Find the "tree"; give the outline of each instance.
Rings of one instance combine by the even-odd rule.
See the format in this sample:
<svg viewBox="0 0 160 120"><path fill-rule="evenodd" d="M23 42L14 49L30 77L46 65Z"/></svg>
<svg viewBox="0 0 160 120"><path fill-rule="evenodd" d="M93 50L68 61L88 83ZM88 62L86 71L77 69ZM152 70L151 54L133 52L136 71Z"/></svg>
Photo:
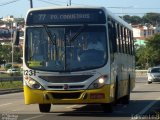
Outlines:
<svg viewBox="0 0 160 120"><path fill-rule="evenodd" d="M160 14L158 13L148 13L142 17L143 23L143 24L148 23L149 23L155 26L156 25L160 23Z"/></svg>
<svg viewBox="0 0 160 120"><path fill-rule="evenodd" d="M11 45L1 45L0 43L0 61L6 61L6 63L13 61L12 60L12 51L11 53L12 49ZM15 50L14 55L14 62L18 62L20 63L23 61L21 60L22 54L22 50L19 48L14 48L14 52Z"/></svg>
<svg viewBox="0 0 160 120"><path fill-rule="evenodd" d="M142 69L146 69L149 65L149 59L148 48L147 50L146 46L140 46L136 51L136 66L140 67Z"/></svg>
<svg viewBox="0 0 160 120"><path fill-rule="evenodd" d="M138 16L134 16L124 15L123 18L126 22L134 24L141 24L142 18Z"/></svg>
<svg viewBox="0 0 160 120"><path fill-rule="evenodd" d="M151 24L155 26L155 25L160 24L160 13L148 13L143 16L144 17L136 16L124 15L123 18L126 22L133 24L140 24L145 25L146 23Z"/></svg>
<svg viewBox="0 0 160 120"><path fill-rule="evenodd" d="M150 60L152 61L154 65L160 65L160 34L155 34L155 35L147 39L146 46L149 51L150 56L151 56Z"/></svg>
<svg viewBox="0 0 160 120"><path fill-rule="evenodd" d="M147 38L146 42L146 46L141 46L137 49L136 50L136 66L138 66L143 69L147 69L148 67L160 65L160 34L155 34L154 36Z"/></svg>
<svg viewBox="0 0 160 120"><path fill-rule="evenodd" d="M137 16L132 16L131 19L131 23L134 24L138 24L142 21L141 17Z"/></svg>
<svg viewBox="0 0 160 120"><path fill-rule="evenodd" d="M130 19L132 19L130 15L124 15L123 17L123 21L124 19L127 23L131 23L132 20Z"/></svg>

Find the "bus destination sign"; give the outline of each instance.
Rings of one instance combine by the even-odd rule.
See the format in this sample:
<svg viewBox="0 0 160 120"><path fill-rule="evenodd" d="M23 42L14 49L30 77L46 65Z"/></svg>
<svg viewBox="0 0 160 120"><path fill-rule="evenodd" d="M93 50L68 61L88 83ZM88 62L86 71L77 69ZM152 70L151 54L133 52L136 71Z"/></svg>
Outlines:
<svg viewBox="0 0 160 120"><path fill-rule="evenodd" d="M99 9L55 9L53 10L45 10L33 11L28 14L27 21L27 25L47 25L68 24L104 24L106 22L105 15L103 11Z"/></svg>

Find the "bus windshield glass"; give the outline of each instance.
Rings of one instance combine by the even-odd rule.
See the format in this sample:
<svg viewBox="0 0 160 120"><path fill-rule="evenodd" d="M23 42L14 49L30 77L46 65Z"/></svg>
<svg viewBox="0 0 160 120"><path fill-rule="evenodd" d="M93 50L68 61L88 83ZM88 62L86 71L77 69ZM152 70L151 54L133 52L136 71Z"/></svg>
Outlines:
<svg viewBox="0 0 160 120"><path fill-rule="evenodd" d="M48 26L40 26L38 27L28 27L26 30L25 56L25 60L26 64L29 68L37 70L52 71L57 71L61 72L68 71L73 71L88 70L101 67L104 66L107 61L107 45L106 40L107 42L106 31L105 26L63 26L58 27Z"/></svg>

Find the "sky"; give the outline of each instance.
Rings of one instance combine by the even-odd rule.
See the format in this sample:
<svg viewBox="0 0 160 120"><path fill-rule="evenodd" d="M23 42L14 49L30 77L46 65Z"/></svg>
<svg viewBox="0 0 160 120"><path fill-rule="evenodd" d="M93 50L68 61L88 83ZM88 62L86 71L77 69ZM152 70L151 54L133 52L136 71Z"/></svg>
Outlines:
<svg viewBox="0 0 160 120"><path fill-rule="evenodd" d="M83 6L103 6L107 8L114 13L120 16L121 15L126 15L124 14L133 15L142 16L146 13L153 12L160 13L160 0L71 0L71 5L74 6L82 5ZM30 0L0 0L0 18L5 17L9 15L12 15L16 18L23 18L25 17L27 12L30 8ZM69 4L69 0L32 0L33 2L33 7L36 8L41 7L62 6L67 6L65 5Z"/></svg>

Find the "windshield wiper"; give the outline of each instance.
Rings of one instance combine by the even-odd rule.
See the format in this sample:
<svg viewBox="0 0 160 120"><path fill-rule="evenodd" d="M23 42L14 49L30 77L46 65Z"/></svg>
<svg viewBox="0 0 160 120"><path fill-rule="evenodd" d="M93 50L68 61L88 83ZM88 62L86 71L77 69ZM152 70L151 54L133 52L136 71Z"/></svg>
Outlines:
<svg viewBox="0 0 160 120"><path fill-rule="evenodd" d="M68 41L72 42L83 32L87 25L86 24L82 26L81 26L78 31L79 32L75 33L73 37L69 39L71 40Z"/></svg>
<svg viewBox="0 0 160 120"><path fill-rule="evenodd" d="M48 36L53 45L56 45L56 39L53 39L51 32L49 31L47 25L43 25Z"/></svg>
<svg viewBox="0 0 160 120"><path fill-rule="evenodd" d="M58 65L57 59L58 57L58 52L56 39L56 35L55 32L53 36L55 37L52 37L52 35L50 31L48 30L48 26L47 25L43 25L48 36L50 41L51 41L53 45L55 45L56 59L56 65Z"/></svg>

